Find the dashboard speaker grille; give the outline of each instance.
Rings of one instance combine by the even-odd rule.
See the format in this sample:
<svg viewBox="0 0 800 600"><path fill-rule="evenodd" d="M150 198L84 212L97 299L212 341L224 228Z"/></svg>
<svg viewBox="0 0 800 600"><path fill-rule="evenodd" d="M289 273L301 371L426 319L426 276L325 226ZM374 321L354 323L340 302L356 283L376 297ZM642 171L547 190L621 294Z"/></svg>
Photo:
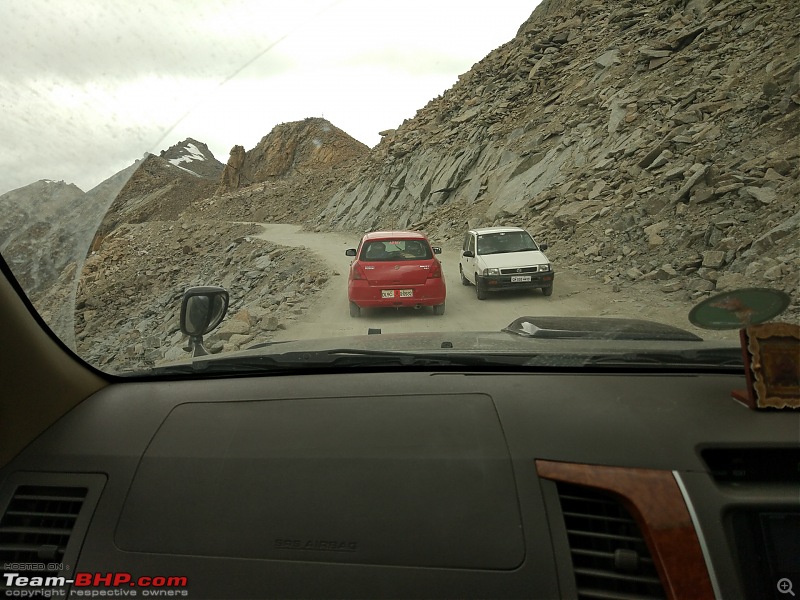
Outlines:
<svg viewBox="0 0 800 600"><path fill-rule="evenodd" d="M52 564L61 562L69 539L88 492L88 488L28 485L18 485L0 522L0 563L25 563Z"/></svg>
<svg viewBox="0 0 800 600"><path fill-rule="evenodd" d="M666 597L648 548L636 523L628 512L614 496L592 488L558 482L558 491L569 542L578 597L582 599L653 599Z"/></svg>

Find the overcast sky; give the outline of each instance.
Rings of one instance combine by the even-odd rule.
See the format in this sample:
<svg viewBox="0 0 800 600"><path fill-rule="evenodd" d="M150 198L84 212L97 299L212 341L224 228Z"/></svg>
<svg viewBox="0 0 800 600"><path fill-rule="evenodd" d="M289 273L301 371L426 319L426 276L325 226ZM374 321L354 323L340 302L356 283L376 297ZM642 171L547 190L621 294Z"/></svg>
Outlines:
<svg viewBox="0 0 800 600"><path fill-rule="evenodd" d="M277 124L321 115L371 148L379 142L381 130L395 127L445 90L491 50L511 40L539 0L275 0L3 0L0 6L0 194L44 178L72 182L86 191L148 152L156 153L190 136L205 143L223 164L233 144L250 149Z"/></svg>

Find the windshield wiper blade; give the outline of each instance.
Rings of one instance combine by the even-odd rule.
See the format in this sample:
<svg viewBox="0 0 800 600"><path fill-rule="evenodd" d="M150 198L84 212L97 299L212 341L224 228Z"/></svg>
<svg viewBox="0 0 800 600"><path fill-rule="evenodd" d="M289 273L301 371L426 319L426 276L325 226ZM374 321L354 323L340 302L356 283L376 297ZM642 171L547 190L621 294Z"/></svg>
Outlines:
<svg viewBox="0 0 800 600"><path fill-rule="evenodd" d="M149 372L160 374L228 373L277 372L297 371L309 368L374 367L469 367L502 364L522 365L529 355L517 356L475 354L402 352L373 350L359 350L342 348L315 352L301 351L276 354L264 354L224 357L226 356L206 357L189 363L156 367Z"/></svg>
<svg viewBox="0 0 800 600"><path fill-rule="evenodd" d="M583 365L624 365L657 366L669 368L679 366L702 367L734 369L743 369L741 352L737 349L715 349L711 350L691 350L667 352L655 352L649 351L587 356Z"/></svg>
<svg viewBox="0 0 800 600"><path fill-rule="evenodd" d="M316 369L329 370L375 368L454 368L487 369L506 368L527 370L532 367L569 368L592 366L619 366L649 368L675 368L680 367L703 368L742 369L741 352L729 349L689 350L669 352L651 351L594 354L588 353L554 353L550 352L524 353L422 352L367 350L341 348L322 351L295 351L276 354L251 354L235 356L206 356L187 363L154 367L148 373L160 375L224 374L293 373Z"/></svg>

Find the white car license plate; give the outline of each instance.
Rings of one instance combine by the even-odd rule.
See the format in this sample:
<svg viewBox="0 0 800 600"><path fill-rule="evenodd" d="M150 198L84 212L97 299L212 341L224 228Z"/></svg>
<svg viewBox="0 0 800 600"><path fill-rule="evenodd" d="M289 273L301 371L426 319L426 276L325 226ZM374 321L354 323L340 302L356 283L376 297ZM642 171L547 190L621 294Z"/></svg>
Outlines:
<svg viewBox="0 0 800 600"><path fill-rule="evenodd" d="M413 290L409 289L403 290L381 290L382 298L393 298L398 296L402 298L413 297Z"/></svg>
<svg viewBox="0 0 800 600"><path fill-rule="evenodd" d="M512 276L511 278L511 282L530 282L531 280L531 276L527 275L529 276Z"/></svg>

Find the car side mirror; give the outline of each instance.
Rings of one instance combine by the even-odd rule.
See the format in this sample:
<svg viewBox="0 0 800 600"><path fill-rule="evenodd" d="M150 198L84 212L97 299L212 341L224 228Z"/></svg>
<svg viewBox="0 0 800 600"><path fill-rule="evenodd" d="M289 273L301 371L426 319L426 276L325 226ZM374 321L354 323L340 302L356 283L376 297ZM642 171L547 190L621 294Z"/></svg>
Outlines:
<svg viewBox="0 0 800 600"><path fill-rule="evenodd" d="M471 250L467 250L462 253L463 258L464 257L470 258L474 258L475 255L474 254Z"/></svg>
<svg viewBox="0 0 800 600"><path fill-rule="evenodd" d="M540 250L547 250L548 246L548 244L547 243L543 243L539 245Z"/></svg>
<svg viewBox="0 0 800 600"><path fill-rule="evenodd" d="M442 251L441 247L432 247L433 253L436 254L441 254L442 252Z"/></svg>
<svg viewBox="0 0 800 600"><path fill-rule="evenodd" d="M346 256L355 257L356 255L356 249L352 248L345 250L345 254Z"/></svg>
<svg viewBox="0 0 800 600"><path fill-rule="evenodd" d="M189 350L194 357L209 354L203 345L203 337L217 327L223 319L227 311L229 300L229 294L224 288L213 286L200 286L186 289L183 295L180 317L180 330L189 337Z"/></svg>

